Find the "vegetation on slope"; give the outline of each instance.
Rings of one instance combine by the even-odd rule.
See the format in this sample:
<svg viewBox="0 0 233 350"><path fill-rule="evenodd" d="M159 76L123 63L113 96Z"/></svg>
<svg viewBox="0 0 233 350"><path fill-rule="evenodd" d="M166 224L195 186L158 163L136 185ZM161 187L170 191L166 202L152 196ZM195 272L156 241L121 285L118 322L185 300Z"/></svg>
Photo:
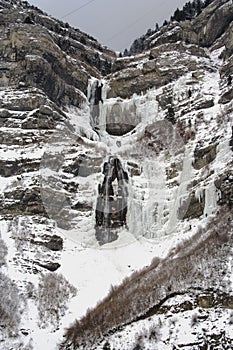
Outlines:
<svg viewBox="0 0 233 350"><path fill-rule="evenodd" d="M153 308L169 295L180 294L189 290L199 290L203 291L210 288L227 290L227 281L223 278L226 274L227 264L226 258L230 253L232 242L232 220L233 216L228 207L222 207L218 214L210 221L206 228L199 228L198 232L191 238L183 241L175 248L170 253L166 258L162 260L155 258L151 265L125 279L120 286L112 288L108 296L102 301L92 310L88 310L86 316L76 322L66 331L65 340L61 348L69 348L70 344L76 349L82 346L89 349L105 336L120 329L121 327L143 318L150 313Z"/></svg>

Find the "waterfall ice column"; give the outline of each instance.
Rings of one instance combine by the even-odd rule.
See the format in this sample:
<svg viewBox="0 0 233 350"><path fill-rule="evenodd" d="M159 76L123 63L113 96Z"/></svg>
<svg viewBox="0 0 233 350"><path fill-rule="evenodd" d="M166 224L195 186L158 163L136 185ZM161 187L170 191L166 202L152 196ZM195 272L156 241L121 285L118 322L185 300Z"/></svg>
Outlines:
<svg viewBox="0 0 233 350"><path fill-rule="evenodd" d="M178 188L174 193L173 199L170 201L169 214L169 218L167 228L167 233L169 233L173 232L176 228L178 220L179 213L179 209L183 206L184 208L184 212L182 215L186 214L185 213L185 208L188 209L188 203L189 205L187 187L191 180L192 176L192 152L188 149L186 149L185 154L185 156L183 162L183 168L179 180L180 184Z"/></svg>
<svg viewBox="0 0 233 350"><path fill-rule="evenodd" d="M163 224L163 215L165 202L167 194L165 183L165 174L162 169L158 160L150 159L145 159L142 163L143 172L140 178L140 183L137 179L137 185L132 178L132 182L129 191L129 201L128 199L129 211L128 219L129 231L137 238L143 236L150 239L158 237L161 233L161 228Z"/></svg>
<svg viewBox="0 0 233 350"><path fill-rule="evenodd" d="M104 163L103 172L105 176L103 183L98 185L98 196L96 208L96 237L100 244L108 243L118 238L117 233L113 230L119 227L126 225L127 203L128 189L127 191L128 175L123 169L120 160L116 157L109 157L109 161ZM117 190L114 194L113 183L117 179Z"/></svg>
<svg viewBox="0 0 233 350"><path fill-rule="evenodd" d="M106 81L93 78L89 80L88 89L88 100L90 104L90 123L94 131L95 130L106 130L106 115L104 106L104 102L106 99L107 91L107 87L105 82Z"/></svg>
<svg viewBox="0 0 233 350"><path fill-rule="evenodd" d="M205 190L205 201L204 216L206 216L206 217L213 214L216 211L217 207L217 201L219 197L219 194L217 190L213 181L211 181L208 185Z"/></svg>

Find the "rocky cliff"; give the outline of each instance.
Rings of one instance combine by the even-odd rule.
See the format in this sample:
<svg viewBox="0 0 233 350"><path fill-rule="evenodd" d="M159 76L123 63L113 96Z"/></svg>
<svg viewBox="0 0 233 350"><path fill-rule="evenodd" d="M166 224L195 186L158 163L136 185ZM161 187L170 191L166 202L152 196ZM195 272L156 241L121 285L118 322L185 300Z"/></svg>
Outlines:
<svg viewBox="0 0 233 350"><path fill-rule="evenodd" d="M231 341L232 278L231 263L232 207L233 195L232 152L233 142L232 119L233 108L232 99L232 28L233 6L230 0L214 0L201 14L192 20L168 24L147 39L148 50L135 56L118 58L114 52L102 46L93 38L51 17L24 1L0 1L0 144L1 150L0 165L0 279L2 292L0 298L0 338L3 349L52 350L59 342L64 348L107 349L173 348L202 349L210 345L217 349L225 349ZM112 288L110 296L69 329L63 342L64 329L104 297L112 285L119 284L124 278L145 265L149 266L141 275L133 277L117 289ZM107 312L108 308L118 304L118 296L133 312ZM190 323L191 341L182 333L186 326L180 321L183 317ZM130 290L137 290L138 285L144 298L133 299ZM210 332L203 332L199 326L202 319ZM182 261L190 265L190 270L181 270ZM165 338L158 335L164 326ZM156 256L160 264L150 262ZM142 336L135 341L139 328ZM172 265L177 266L177 271L173 273Z"/></svg>

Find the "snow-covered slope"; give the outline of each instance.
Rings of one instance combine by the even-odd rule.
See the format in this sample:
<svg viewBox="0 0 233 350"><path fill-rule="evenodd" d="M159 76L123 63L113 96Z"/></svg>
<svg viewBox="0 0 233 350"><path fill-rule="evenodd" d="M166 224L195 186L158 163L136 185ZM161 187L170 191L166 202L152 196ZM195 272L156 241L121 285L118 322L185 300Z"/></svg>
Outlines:
<svg viewBox="0 0 233 350"><path fill-rule="evenodd" d="M210 234L209 225L222 221L217 216L225 210L224 218L229 218L232 205L232 149L233 145L232 122L233 105L231 99L232 87L229 79L232 63L229 44L223 44L218 38L210 48L179 42L155 46L152 51L133 57L115 61L112 74L105 76L115 55L87 36L64 25L28 6L26 2L11 1L11 9L6 1L0 1L1 30L0 93L1 163L0 178L0 281L1 285L0 306L0 342L2 349L55 350L62 342L65 331L75 319L82 318L89 308L93 308L111 291L132 273L148 266L155 257L165 262L175 249L202 232L196 246ZM217 272L211 270L212 255L208 258L203 290L171 297L162 303L158 313L139 321L137 313L130 319L122 319L120 332L109 337L114 329L103 329L96 343L87 325L84 331L83 348L90 350L90 338L94 349L158 349L172 349L172 343L185 349L200 349L204 340L209 347L216 333L215 349L231 349L220 347L221 339L231 342L232 314L232 286L230 237L227 237ZM168 295L165 285L160 300L150 299L145 306L145 312ZM206 286L212 286L221 274L225 275L224 284L214 290L208 291ZM224 43L230 42L230 31L227 27L224 36ZM215 300L206 310L205 303L209 297ZM99 210L99 199L104 200L103 209ZM119 214L124 212L127 218L119 220ZM71 340L71 336L65 338L67 347ZM105 195L112 187L113 195ZM232 233L228 222L227 235ZM189 302L186 310L182 305ZM121 203L120 210L115 204ZM191 326L193 335L189 337Z"/></svg>

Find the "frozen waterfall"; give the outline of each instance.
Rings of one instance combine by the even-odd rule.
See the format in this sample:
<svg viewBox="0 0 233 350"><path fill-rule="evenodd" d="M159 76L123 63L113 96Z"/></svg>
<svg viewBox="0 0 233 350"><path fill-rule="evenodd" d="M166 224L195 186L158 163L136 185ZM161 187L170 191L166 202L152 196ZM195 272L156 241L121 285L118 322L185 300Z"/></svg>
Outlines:
<svg viewBox="0 0 233 350"><path fill-rule="evenodd" d="M100 245L116 240L118 237L116 229L123 226L126 226L127 202L128 192L128 173L124 170L120 161L117 157L110 156L107 162L105 162L103 166L103 170L104 178L103 183L98 185L98 196L97 200L95 213L96 225L96 237Z"/></svg>

